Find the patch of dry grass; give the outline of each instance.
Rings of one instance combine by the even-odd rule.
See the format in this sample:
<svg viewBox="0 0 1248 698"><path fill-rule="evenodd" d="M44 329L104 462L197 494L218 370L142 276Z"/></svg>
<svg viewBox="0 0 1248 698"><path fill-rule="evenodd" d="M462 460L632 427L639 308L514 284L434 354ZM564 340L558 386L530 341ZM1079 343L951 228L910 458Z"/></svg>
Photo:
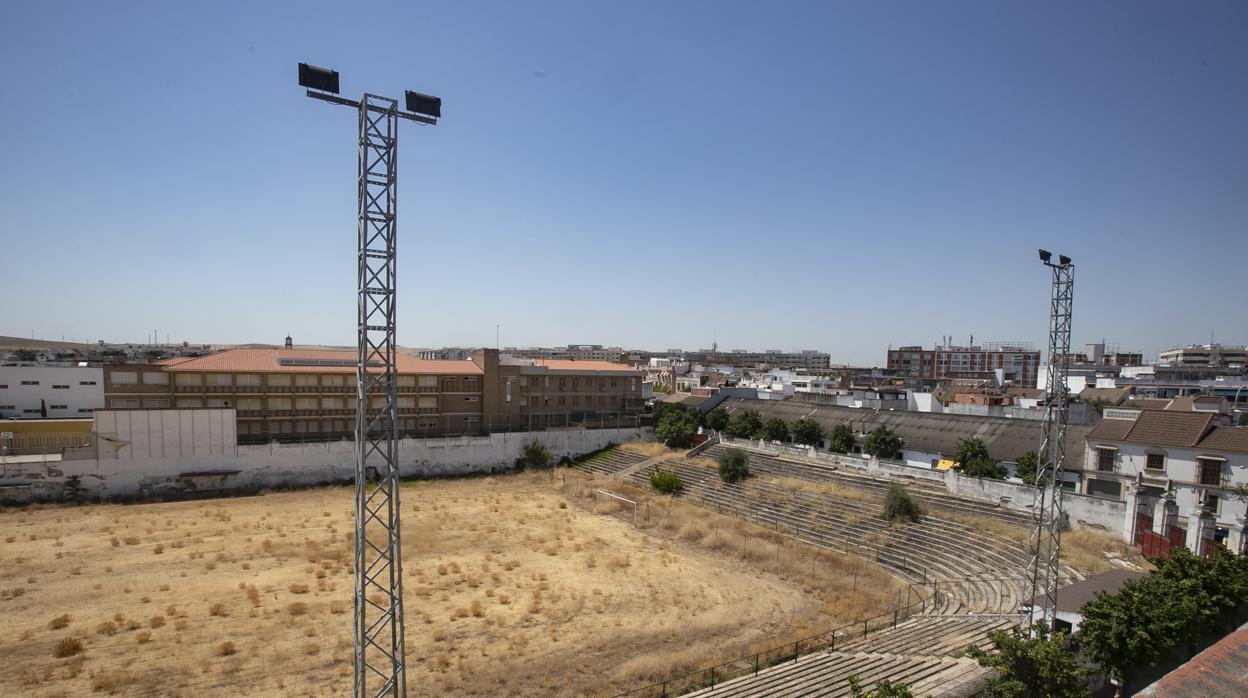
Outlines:
<svg viewBox="0 0 1248 698"><path fill-rule="evenodd" d="M1142 571L1152 570L1151 566L1137 548L1121 540L1118 536L1085 527L1063 532L1061 536L1061 552L1062 562L1087 576L1114 569L1134 569Z"/></svg>

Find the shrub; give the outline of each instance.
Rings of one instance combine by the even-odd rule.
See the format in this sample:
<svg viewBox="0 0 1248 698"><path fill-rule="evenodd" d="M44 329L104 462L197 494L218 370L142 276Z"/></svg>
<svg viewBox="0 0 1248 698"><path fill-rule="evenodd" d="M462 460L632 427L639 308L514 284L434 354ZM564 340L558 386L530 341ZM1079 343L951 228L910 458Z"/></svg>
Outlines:
<svg viewBox="0 0 1248 698"><path fill-rule="evenodd" d="M228 615L225 604L219 602L211 605L209 611L211 615L216 616L224 616Z"/></svg>
<svg viewBox="0 0 1248 698"><path fill-rule="evenodd" d="M915 522L919 521L922 515L921 508L904 487L896 483L890 483L886 492L884 506L884 519L891 521L901 519Z"/></svg>
<svg viewBox="0 0 1248 698"><path fill-rule="evenodd" d="M305 594L309 592L309 585L305 584L291 584L288 588L291 594Z"/></svg>
<svg viewBox="0 0 1248 698"><path fill-rule="evenodd" d="M225 641L220 644L217 649L217 654L221 656L229 656L237 653L237 646L231 641Z"/></svg>
<svg viewBox="0 0 1248 698"><path fill-rule="evenodd" d="M288 612L292 615L300 615L305 614L308 608L308 604L301 602L294 602L289 604L287 608Z"/></svg>
<svg viewBox="0 0 1248 698"><path fill-rule="evenodd" d="M842 423L833 428L829 435L829 447L833 452L845 454L850 453L853 449L855 445L855 437L852 427L848 424Z"/></svg>
<svg viewBox="0 0 1248 698"><path fill-rule="evenodd" d="M539 440L534 439L525 443L522 448L521 456L517 461L516 466L522 469L526 467L543 468L550 466L553 455Z"/></svg>
<svg viewBox="0 0 1248 698"><path fill-rule="evenodd" d="M157 615L152 617L149 621L150 627L154 629L162 627L166 623L164 616Z"/></svg>
<svg viewBox="0 0 1248 698"><path fill-rule="evenodd" d="M67 614L62 614L49 622L49 628L54 630L58 629L62 629L68 626L70 622L70 616Z"/></svg>
<svg viewBox="0 0 1248 698"><path fill-rule="evenodd" d="M63 658L77 655L83 651L83 644L79 639L72 637L66 637L59 641L53 648L53 656L59 658Z"/></svg>
<svg viewBox="0 0 1248 698"><path fill-rule="evenodd" d="M774 417L764 423L762 429L762 437L768 441L787 442L790 438L789 428L786 422L782 418Z"/></svg>
<svg viewBox="0 0 1248 698"><path fill-rule="evenodd" d="M882 426L871 432L864 441L863 450L870 455L885 459L897 459L901 457L904 445L904 441L893 432L890 428Z"/></svg>
<svg viewBox="0 0 1248 698"><path fill-rule="evenodd" d="M749 476L749 460L748 455L744 450L737 448L728 448L717 457L718 467L718 474L724 482L735 483Z"/></svg>
<svg viewBox="0 0 1248 698"><path fill-rule="evenodd" d="M809 418L803 418L796 420L793 426L793 438L796 443L816 447L821 446L825 435L822 426L814 420Z"/></svg>
<svg viewBox="0 0 1248 698"><path fill-rule="evenodd" d="M684 484L680 477L673 472L656 467L650 476L650 484L653 489L664 494L676 495L683 490Z"/></svg>
<svg viewBox="0 0 1248 698"><path fill-rule="evenodd" d="M733 437L746 439L755 438L756 434L760 433L762 428L762 421L758 412L754 410L746 410L731 419L724 431L728 435Z"/></svg>
<svg viewBox="0 0 1248 698"><path fill-rule="evenodd" d="M671 409L664 412L657 422L655 433L657 439L670 448L684 449L690 446L697 429L697 419L687 411Z"/></svg>

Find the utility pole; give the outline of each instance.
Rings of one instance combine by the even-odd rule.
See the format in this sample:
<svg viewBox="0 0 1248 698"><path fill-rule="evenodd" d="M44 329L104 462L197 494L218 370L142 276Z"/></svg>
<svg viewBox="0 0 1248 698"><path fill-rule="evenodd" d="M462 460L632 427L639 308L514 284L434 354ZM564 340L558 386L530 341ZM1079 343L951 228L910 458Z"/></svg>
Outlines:
<svg viewBox="0 0 1248 698"><path fill-rule="evenodd" d="M307 97L353 108L358 112L357 259L357 402L355 440L354 639L354 694L357 698L387 696L406 697L400 530L397 407L396 337L397 127L399 118L434 126L441 115L441 99L407 90L405 112L398 109L397 100L365 93L359 101L339 97L338 72L299 64L299 84L307 88Z"/></svg>
<svg viewBox="0 0 1248 698"><path fill-rule="evenodd" d="M1028 632L1034 634L1035 622L1043 620L1051 631L1055 619L1060 570L1060 535L1064 520L1062 500L1062 474L1065 457L1065 439L1068 404L1068 374L1073 296L1073 264L1069 257L1060 254L1058 263L1052 263L1052 254L1045 250L1039 250L1041 261L1052 270L1052 284L1047 367L1046 407L1042 423L1043 436L1039 452L1032 512L1033 522L1030 539L1030 559L1026 572L1023 603L1032 602L1032 610L1025 622Z"/></svg>

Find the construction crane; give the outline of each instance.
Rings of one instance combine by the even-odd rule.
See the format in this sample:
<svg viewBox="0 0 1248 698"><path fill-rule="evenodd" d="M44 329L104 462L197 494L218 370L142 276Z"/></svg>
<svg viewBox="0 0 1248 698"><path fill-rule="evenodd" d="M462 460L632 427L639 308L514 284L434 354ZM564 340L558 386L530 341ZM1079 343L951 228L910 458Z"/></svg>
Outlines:
<svg viewBox="0 0 1248 698"><path fill-rule="evenodd" d="M307 97L354 108L358 112L357 263L357 398L355 440L354 633L354 697L406 696L397 437L396 315L397 127L399 118L434 126L441 115L441 99L407 90L404 111L399 110L397 100L365 93L359 101L339 97L339 73L301 63L299 67L299 84L307 89Z"/></svg>
<svg viewBox="0 0 1248 698"><path fill-rule="evenodd" d="M1069 257L1060 254L1055 264L1049 251L1040 249L1039 258L1052 272L1045 411L1042 423L1043 436L1039 451L1032 511L1033 519L1030 540L1030 556L1025 576L1023 602L1031 602L1031 611L1026 621L1027 630L1034 635L1037 623L1042 621L1052 630L1055 618L1060 568L1060 535L1064 520L1062 500L1062 474L1065 458L1065 440L1068 405L1068 358L1070 346L1073 293L1073 263Z"/></svg>

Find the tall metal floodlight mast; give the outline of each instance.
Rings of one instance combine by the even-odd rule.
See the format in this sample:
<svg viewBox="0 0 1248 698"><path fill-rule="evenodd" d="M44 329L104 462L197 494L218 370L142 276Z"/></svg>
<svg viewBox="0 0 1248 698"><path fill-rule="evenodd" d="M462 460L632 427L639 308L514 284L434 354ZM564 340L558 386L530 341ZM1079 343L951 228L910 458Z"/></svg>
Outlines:
<svg viewBox="0 0 1248 698"><path fill-rule="evenodd" d="M309 89L306 96L358 110L358 213L357 314L358 326L354 574L354 696L406 696L401 560L396 405L396 243L397 119L402 118L433 126L441 115L441 98L406 91L406 112L398 110L397 100L365 93L359 101L339 97L339 73L300 63L298 84Z"/></svg>
<svg viewBox="0 0 1248 698"><path fill-rule="evenodd" d="M1046 408L1043 420L1043 433L1036 473L1036 487L1033 504L1033 525L1030 542L1031 555L1025 578L1024 601L1031 599L1032 611L1027 620L1027 629L1032 632L1037 621L1043 620L1049 628L1053 628L1060 567L1060 534L1063 523L1062 478L1065 456L1065 439L1068 404L1068 360L1070 345L1073 292L1073 264L1069 257L1059 254L1057 264L1052 261L1052 252L1040 250L1039 255L1042 262L1052 270L1052 288L1047 367Z"/></svg>

